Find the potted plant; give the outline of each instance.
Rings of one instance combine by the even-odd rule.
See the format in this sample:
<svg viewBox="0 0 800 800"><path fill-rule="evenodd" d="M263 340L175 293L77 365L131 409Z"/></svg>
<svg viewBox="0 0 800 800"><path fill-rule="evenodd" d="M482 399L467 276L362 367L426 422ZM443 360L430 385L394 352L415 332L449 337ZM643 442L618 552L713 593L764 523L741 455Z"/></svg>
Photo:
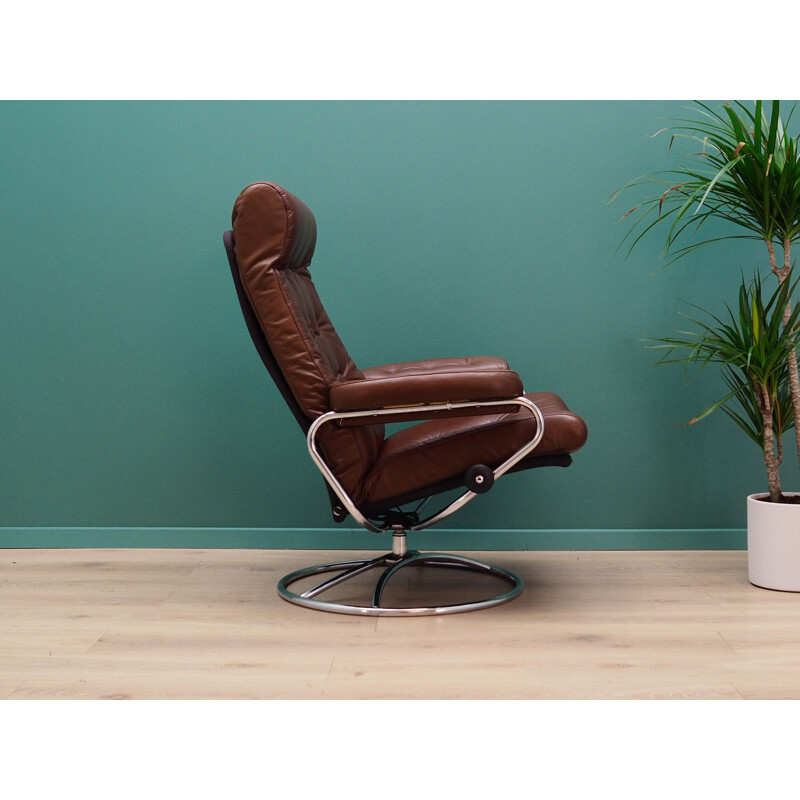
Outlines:
<svg viewBox="0 0 800 800"><path fill-rule="evenodd" d="M689 421L690 426L720 408L758 445L763 455L770 493L750 495L747 500L749 577L753 584L767 588L800 591L800 505L800 493L782 493L779 467L783 459L783 435L794 426L788 371L789 356L800 345L800 304L785 318L784 311L798 282L787 279L765 299L762 278L757 274L749 284L743 279L739 291L738 305L735 311L726 305L727 315L721 318L701 309L707 321L689 318L695 325L694 331L683 331L674 336L655 338L653 346L667 349L659 363L684 362L702 367L713 363L720 367L729 393Z"/></svg>
<svg viewBox="0 0 800 800"><path fill-rule="evenodd" d="M764 241L771 272L776 276L778 289L765 301L761 278L740 288L738 314L725 321L713 317L687 338L660 339L666 347L690 349L685 361L720 363L730 394L693 420L697 421L720 406L762 447L771 492L748 497L748 549L750 581L766 588L800 591L800 506L794 502L796 494L782 492L777 469L783 456L782 435L800 415L800 381L797 358L797 312L791 278L791 248L800 238L800 175L799 136L791 137L787 130L792 114L782 121L779 101L756 101L751 109L741 102L727 103L718 111L699 101L694 104L695 117L676 120L676 124L657 133L671 132L670 151L676 139L688 138L698 150L674 169L642 176L611 195L636 186L654 185L660 188L622 217L633 222L622 243L629 242L629 253L652 228L666 228L665 256L672 262L720 239L746 238ZM730 224L730 234L703 236L705 222L716 219ZM800 425L794 425L797 451L800 460ZM766 568L775 561L783 564L778 574ZM766 519L767 530L763 534L754 528Z"/></svg>

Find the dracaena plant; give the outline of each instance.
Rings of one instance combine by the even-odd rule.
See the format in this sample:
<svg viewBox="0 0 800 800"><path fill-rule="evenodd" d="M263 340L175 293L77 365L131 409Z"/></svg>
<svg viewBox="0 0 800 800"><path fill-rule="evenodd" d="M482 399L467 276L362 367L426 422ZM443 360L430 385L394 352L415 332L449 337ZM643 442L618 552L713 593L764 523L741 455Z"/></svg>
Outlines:
<svg viewBox="0 0 800 800"><path fill-rule="evenodd" d="M699 308L706 320L687 317L695 326L694 331L682 331L671 337L658 337L651 346L667 350L660 363L684 362L702 367L712 363L720 366L729 391L727 395L704 410L687 424L693 424L720 407L762 450L767 474L771 502L780 502L782 492L779 471L783 456L782 437L794 424L787 374L789 353L794 351L800 342L800 328L797 324L800 313L800 306L795 307L785 320L784 311L797 284L788 277L765 300L762 278L757 274L751 282L742 281L739 291L738 307L734 310L726 305L727 314L720 318Z"/></svg>
<svg viewBox="0 0 800 800"><path fill-rule="evenodd" d="M701 102L693 103L693 117L676 119L675 124L654 134L670 133L668 154L677 141L688 140L695 150L674 168L641 176L615 192L612 198L633 187L654 186L658 189L621 218L631 223L621 246L628 245L628 253L654 228L666 229L664 255L669 264L703 246L727 239L755 239L764 242L769 267L781 287L788 281L792 266L792 246L800 240L800 157L798 153L799 136L792 137L789 132L794 105L783 120L779 101L754 101L752 107L737 101L715 109ZM796 351L794 346L785 355L785 374L794 417L800 418L800 381ZM787 292L781 318L783 326L790 332L795 322L792 292ZM730 225L706 236L706 222L716 220ZM800 426L795 426L798 455L800 459Z"/></svg>

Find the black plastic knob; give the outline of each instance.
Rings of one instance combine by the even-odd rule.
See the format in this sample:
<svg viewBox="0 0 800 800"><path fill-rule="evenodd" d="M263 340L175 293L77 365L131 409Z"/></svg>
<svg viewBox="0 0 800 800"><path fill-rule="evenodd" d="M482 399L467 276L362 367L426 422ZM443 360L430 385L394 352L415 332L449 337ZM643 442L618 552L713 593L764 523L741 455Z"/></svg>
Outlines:
<svg viewBox="0 0 800 800"><path fill-rule="evenodd" d="M465 474L464 482L467 488L476 494L481 494L489 491L492 487L494 483L494 472L487 466L480 463L469 468Z"/></svg>

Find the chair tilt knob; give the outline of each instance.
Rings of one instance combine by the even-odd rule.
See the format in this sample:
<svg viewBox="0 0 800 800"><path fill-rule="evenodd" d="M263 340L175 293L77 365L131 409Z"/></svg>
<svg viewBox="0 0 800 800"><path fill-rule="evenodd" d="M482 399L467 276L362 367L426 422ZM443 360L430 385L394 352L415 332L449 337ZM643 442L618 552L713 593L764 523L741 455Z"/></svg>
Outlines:
<svg viewBox="0 0 800 800"><path fill-rule="evenodd" d="M476 494L480 494L488 492L494 484L494 471L484 464L475 464L466 471L464 479L465 486L471 491Z"/></svg>

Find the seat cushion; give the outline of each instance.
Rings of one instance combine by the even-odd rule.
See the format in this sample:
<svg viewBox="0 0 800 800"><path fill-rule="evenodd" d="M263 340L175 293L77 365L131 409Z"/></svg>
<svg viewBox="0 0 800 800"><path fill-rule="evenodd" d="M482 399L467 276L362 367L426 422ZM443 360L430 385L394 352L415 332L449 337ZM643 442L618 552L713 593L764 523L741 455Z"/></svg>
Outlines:
<svg viewBox="0 0 800 800"><path fill-rule="evenodd" d="M461 475L475 463L483 463L495 468L534 437L537 421L525 410L514 413L451 418L428 421L404 429L386 438L375 462L364 483L364 499L368 502L376 502L413 492L420 487L431 485ZM559 396L548 392L537 392L524 395L538 406L545 418L545 431L542 440L531 455L569 454L579 449L586 441L587 429L583 420L571 412Z"/></svg>

